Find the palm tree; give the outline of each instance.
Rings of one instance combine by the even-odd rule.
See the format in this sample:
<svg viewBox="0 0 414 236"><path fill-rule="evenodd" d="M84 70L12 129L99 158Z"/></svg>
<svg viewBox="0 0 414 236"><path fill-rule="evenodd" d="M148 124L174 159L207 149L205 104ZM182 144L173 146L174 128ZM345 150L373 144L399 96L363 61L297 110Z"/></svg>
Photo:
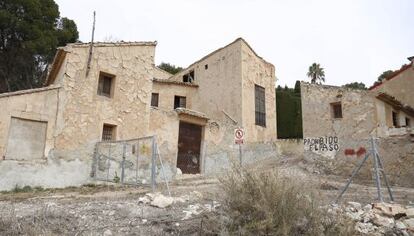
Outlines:
<svg viewBox="0 0 414 236"><path fill-rule="evenodd" d="M311 78L311 83L317 83L322 84L320 83L325 82L325 77L324 68L320 67L320 64L316 63L313 63L309 68L309 70L307 74L307 76Z"/></svg>

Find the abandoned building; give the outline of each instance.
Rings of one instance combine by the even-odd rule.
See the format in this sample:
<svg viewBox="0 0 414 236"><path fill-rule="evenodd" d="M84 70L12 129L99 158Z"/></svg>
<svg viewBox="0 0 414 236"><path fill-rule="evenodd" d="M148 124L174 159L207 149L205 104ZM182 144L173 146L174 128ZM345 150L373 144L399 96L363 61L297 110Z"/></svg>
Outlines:
<svg viewBox="0 0 414 236"><path fill-rule="evenodd" d="M309 160L326 161L333 163L332 168L326 172L349 176L355 166L371 149L370 137L375 137L378 149L387 170L388 175L392 182L413 187L412 179L414 175L412 171L414 164L414 127L413 123L414 117L414 108L398 100L394 97L382 91L352 89L343 87L313 84L302 82L301 87L304 157ZM366 179L372 178L370 168L366 168L364 174Z"/></svg>
<svg viewBox="0 0 414 236"><path fill-rule="evenodd" d="M238 157L239 150L233 139L235 127L243 127L246 134L243 146L243 162L251 162L275 156L276 122L275 97L275 67L258 56L245 40L239 38L230 44L207 55L176 75L172 75L154 66L154 61L156 42L93 43L93 47L88 43L74 43L58 49L44 87L35 89L0 94L0 156L0 189L10 189L17 185L27 185L49 187L60 187L84 184L94 179L96 164L94 155L97 143L102 141L127 140L155 135L164 164L165 174L170 178L180 170L184 173L196 173L207 174L216 172L230 165L231 160ZM134 147L127 152L135 152ZM107 175L118 175L112 172Z"/></svg>
<svg viewBox="0 0 414 236"><path fill-rule="evenodd" d="M385 79L381 82L375 83L369 90L379 92L385 93L394 97L402 103L414 107L414 98L413 94L414 88L414 56L406 58L410 61L408 64L404 64L400 69L393 72L391 76Z"/></svg>

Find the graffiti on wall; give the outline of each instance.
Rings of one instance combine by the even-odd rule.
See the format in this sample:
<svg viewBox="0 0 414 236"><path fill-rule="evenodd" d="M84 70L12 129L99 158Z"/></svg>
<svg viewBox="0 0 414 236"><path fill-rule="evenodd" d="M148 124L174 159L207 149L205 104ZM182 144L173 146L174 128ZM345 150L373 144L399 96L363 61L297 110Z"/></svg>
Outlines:
<svg viewBox="0 0 414 236"><path fill-rule="evenodd" d="M304 138L304 145L309 147L309 150L312 151L337 151L339 150L338 137L334 136L324 136L326 137L308 138Z"/></svg>

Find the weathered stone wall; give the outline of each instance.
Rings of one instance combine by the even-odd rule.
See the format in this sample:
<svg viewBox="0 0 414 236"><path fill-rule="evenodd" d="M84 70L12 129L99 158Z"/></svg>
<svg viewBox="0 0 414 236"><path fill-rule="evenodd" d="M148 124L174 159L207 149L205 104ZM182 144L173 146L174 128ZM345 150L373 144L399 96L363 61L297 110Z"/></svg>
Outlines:
<svg viewBox="0 0 414 236"><path fill-rule="evenodd" d="M413 186L412 182L413 172L409 170L414 167L414 144L411 137L407 135L396 137L390 137L384 132L388 129L389 109L388 105L376 99L371 91L362 91L330 86L324 86L301 83L302 106L304 139L304 159L319 172L349 177L355 167L371 149L370 136L380 137L377 143L379 153L384 163L385 168L393 184L398 184L406 186ZM366 164L357 177L357 181L372 181L372 160ZM338 119L332 118L332 112L330 108L330 103L342 101L342 112L343 118Z"/></svg>
<svg viewBox="0 0 414 236"><path fill-rule="evenodd" d="M158 104L158 108L162 110L169 111L174 110L174 100L175 96L181 96L186 97L186 108L192 109L193 99L194 96L197 92L198 87L181 85L177 84L173 84L154 81L152 88L152 93L158 93L159 95Z"/></svg>
<svg viewBox="0 0 414 236"><path fill-rule="evenodd" d="M277 139L276 122L276 105L275 82L276 82L274 66L271 64L258 57L247 44L243 43L242 46L242 115L243 119L242 124L246 133L246 142L271 142ZM259 126L255 124L255 84L265 88L266 127Z"/></svg>
<svg viewBox="0 0 414 236"><path fill-rule="evenodd" d="M59 92L58 88L53 87L51 88L45 88L33 90L23 91L0 95L0 105L1 109L0 118L0 151L1 159L5 159L6 153L7 141L9 136L9 132L11 119L13 117L30 120L47 122L47 131L45 144L44 157L46 157L54 145L54 130L56 122L56 117ZM6 159L19 159L19 157L10 157Z"/></svg>
<svg viewBox="0 0 414 236"><path fill-rule="evenodd" d="M382 84L374 88L373 91L380 92L384 92L394 97L398 100L405 104L410 105L408 106L414 107L414 98L413 94L414 88L414 65L400 73L394 78L390 80L384 80Z"/></svg>
<svg viewBox="0 0 414 236"><path fill-rule="evenodd" d="M150 104L154 66L154 43L120 44L98 44L94 46L89 74L86 78L86 72L89 50L89 44L70 44L62 49L66 51L66 56L58 73L54 84L60 86L60 90L53 90L8 98L0 99L2 107L8 111L1 114L0 125L0 150L4 153L4 142L7 138L8 123L11 116L15 115L22 118L48 121L48 127L44 161L39 163L25 165L20 162L1 164L0 168L10 168L1 170L2 178L1 189L9 189L16 184L23 185L39 185L47 187L60 187L83 184L90 180L95 144L101 140L103 123L116 125L116 139L128 139L147 136L149 132ZM99 75L101 71L115 76L113 90L113 95L109 98L97 94ZM15 177L7 179L10 175Z"/></svg>

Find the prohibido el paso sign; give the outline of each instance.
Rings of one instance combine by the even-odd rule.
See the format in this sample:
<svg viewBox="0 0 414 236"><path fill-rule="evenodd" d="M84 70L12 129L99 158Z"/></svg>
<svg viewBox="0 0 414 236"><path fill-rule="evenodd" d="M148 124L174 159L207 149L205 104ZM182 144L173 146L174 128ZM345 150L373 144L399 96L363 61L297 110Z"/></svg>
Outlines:
<svg viewBox="0 0 414 236"><path fill-rule="evenodd" d="M304 140L304 144L305 146L309 146L309 150L312 151L337 151L339 150L338 137L334 136L323 136L325 137L309 138L305 138Z"/></svg>

